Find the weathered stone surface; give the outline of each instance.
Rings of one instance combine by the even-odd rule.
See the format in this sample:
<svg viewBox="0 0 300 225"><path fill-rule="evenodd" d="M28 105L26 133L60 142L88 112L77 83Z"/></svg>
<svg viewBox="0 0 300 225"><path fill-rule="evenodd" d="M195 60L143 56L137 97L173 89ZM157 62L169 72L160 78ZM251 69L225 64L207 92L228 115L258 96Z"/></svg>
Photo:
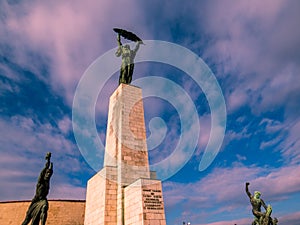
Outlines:
<svg viewBox="0 0 300 225"><path fill-rule="evenodd" d="M161 182L154 179L156 177L155 172L149 171L148 153L146 141L146 132L144 118L144 112L141 89L130 85L120 84L110 98L106 140L106 146L104 160L104 168L89 180L87 189L85 225L98 225L102 224L111 225L139 225L143 224L152 225L166 225L163 199L162 194ZM145 197L148 193L151 196Z"/></svg>
<svg viewBox="0 0 300 225"><path fill-rule="evenodd" d="M118 182L124 186L133 182L141 177L146 178L150 178L150 173L149 169L147 145L146 140L146 132L144 118L144 113L142 97L142 92L140 88L129 85L121 84L112 95L110 98L108 118L105 155L104 166L116 166L118 169Z"/></svg>

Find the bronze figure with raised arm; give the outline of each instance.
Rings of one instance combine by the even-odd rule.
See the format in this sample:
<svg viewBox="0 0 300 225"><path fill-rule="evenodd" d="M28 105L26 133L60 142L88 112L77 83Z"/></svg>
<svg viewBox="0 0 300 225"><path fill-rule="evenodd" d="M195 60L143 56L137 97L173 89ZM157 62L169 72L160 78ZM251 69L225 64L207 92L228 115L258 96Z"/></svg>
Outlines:
<svg viewBox="0 0 300 225"><path fill-rule="evenodd" d="M121 67L119 80L119 84L123 83L128 84L130 84L132 80L132 78L134 67L134 59L141 43L143 42L141 41L137 41L137 43L134 49L132 50L131 50L129 45L128 44L124 45L122 45L121 40L121 36L119 32L117 37L118 47L119 45L117 52L115 53L117 57L122 56L122 62Z"/></svg>
<svg viewBox="0 0 300 225"><path fill-rule="evenodd" d="M25 219L22 224L22 225L26 225L31 221L31 225L39 225L40 220L41 221L41 225L45 225L46 224L48 208L48 203L47 196L49 192L50 186L50 179L53 173L53 164L54 163L50 162L51 154L52 153L48 152L45 157L46 161L45 166L40 173L36 187L36 192L26 213L26 215Z"/></svg>
<svg viewBox="0 0 300 225"><path fill-rule="evenodd" d="M250 183L248 182L247 181L245 188L245 190L250 200L250 202L252 206L252 212L254 216L254 220L252 223L252 225L276 225L278 221L275 217L274 220L272 220L271 215L272 211L272 207L269 205L267 206L261 197L261 193L259 191L255 191L254 194L254 196L250 193L249 188ZM266 212L262 212L261 210L261 206L263 206Z"/></svg>

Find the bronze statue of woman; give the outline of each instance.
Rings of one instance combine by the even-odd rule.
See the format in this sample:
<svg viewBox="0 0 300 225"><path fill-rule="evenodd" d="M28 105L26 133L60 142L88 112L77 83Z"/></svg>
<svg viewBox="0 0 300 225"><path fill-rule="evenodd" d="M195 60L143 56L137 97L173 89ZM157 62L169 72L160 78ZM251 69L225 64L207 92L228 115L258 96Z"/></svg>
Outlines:
<svg viewBox="0 0 300 225"><path fill-rule="evenodd" d="M122 61L119 80L119 84L123 83L127 84L131 84L132 78L134 67L134 59L139 48L140 44L142 44L143 43L141 39L139 38L134 34L128 31L117 28L114 28L114 31L118 33L117 40L119 48L118 49L116 53L117 58L118 57L122 56ZM136 46L134 50L131 50L129 45L127 44L123 46L121 42L121 36L132 41L137 42Z"/></svg>

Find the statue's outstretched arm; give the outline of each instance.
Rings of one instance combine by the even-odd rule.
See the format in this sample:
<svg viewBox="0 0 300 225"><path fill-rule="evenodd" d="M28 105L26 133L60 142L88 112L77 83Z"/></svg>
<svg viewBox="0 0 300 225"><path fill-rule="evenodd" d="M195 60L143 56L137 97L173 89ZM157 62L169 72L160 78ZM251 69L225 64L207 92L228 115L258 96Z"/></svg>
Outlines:
<svg viewBox="0 0 300 225"><path fill-rule="evenodd" d="M251 193L249 192L249 188L247 187L251 184L248 182L246 182L245 190L249 198L251 199L252 197Z"/></svg>
<svg viewBox="0 0 300 225"><path fill-rule="evenodd" d="M136 53L139 49L141 42L139 40L138 43L136 45L135 49L133 51L135 55Z"/></svg>
<svg viewBox="0 0 300 225"><path fill-rule="evenodd" d="M117 37L118 46L121 47L122 45L121 41L121 37L119 33Z"/></svg>
<svg viewBox="0 0 300 225"><path fill-rule="evenodd" d="M46 172L49 167L50 162L46 162L45 166L41 171L38 179L38 183L42 182L44 178Z"/></svg>
<svg viewBox="0 0 300 225"><path fill-rule="evenodd" d="M45 174L47 169L52 169L53 167L53 163L50 162L51 154L52 153L48 152L45 157L46 162L44 167L40 173L38 180L38 182L41 182L44 177Z"/></svg>
<svg viewBox="0 0 300 225"><path fill-rule="evenodd" d="M122 52L122 46L120 34L119 33L117 38L118 46L119 46L115 54L117 57L121 56Z"/></svg>
<svg viewBox="0 0 300 225"><path fill-rule="evenodd" d="M45 157L46 162L45 167L47 170L49 168L50 164L51 152L47 152L46 156Z"/></svg>

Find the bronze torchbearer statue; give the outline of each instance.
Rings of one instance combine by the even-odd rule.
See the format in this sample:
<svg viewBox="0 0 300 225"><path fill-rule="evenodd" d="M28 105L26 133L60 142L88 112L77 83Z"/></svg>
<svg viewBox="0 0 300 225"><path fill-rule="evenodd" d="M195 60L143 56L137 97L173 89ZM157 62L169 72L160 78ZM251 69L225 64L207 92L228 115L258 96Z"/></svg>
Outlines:
<svg viewBox="0 0 300 225"><path fill-rule="evenodd" d="M250 193L248 187L251 184L248 182L247 181L245 189L248 196L250 200L250 202L252 206L252 212L254 216L254 220L252 223L252 225L277 225L278 221L277 218L272 219L271 216L272 211L272 207L270 205L266 206L265 202L260 198L261 194L259 191L255 191L254 194L254 196ZM261 206L263 206L266 211L267 212L261 212Z"/></svg>
<svg viewBox="0 0 300 225"><path fill-rule="evenodd" d="M22 225L26 225L31 221L31 225L39 225L39 221L41 221L41 225L46 225L48 206L47 195L48 195L50 187L50 179L53 173L53 164L54 163L50 162L51 154L49 151L45 156L46 162L45 166L40 173L36 187L36 193L26 213L26 215L25 219L22 224Z"/></svg>
<svg viewBox="0 0 300 225"><path fill-rule="evenodd" d="M116 53L116 57L122 56L122 63L121 67L119 80L119 84L123 83L126 84L130 84L132 80L132 78L134 67L134 59L139 48L140 44L143 44L142 40L134 34L131 32L122 29L116 28L112 29L118 34L117 39L118 45L119 47ZM131 50L129 45L127 44L123 46L121 42L121 36L132 41L137 42L136 46L134 50Z"/></svg>

